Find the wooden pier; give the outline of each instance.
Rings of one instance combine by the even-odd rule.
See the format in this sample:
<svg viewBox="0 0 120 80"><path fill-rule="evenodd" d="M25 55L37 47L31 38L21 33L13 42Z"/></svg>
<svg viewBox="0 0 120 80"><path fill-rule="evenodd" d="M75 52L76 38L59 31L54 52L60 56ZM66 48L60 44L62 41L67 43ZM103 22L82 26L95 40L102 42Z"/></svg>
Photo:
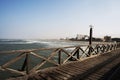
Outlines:
<svg viewBox="0 0 120 80"><path fill-rule="evenodd" d="M0 70L3 71L9 71L7 72L18 74L17 76L11 77L5 80L118 80L120 79L119 74L120 76L120 43L113 42L105 43L100 43L92 44L92 28L91 26L90 31L89 45L82 45L65 47L55 48L44 48L36 49L20 50L4 51L0 52L0 54L7 55L13 55L13 58L0 65ZM13 64L17 62L18 62L16 66L19 64L19 69L14 67L11 67L11 65L15 65ZM33 59L36 60L37 64L35 65L32 64ZM51 66L49 65L52 64ZM21 62L22 60L22 64Z"/></svg>
<svg viewBox="0 0 120 80"><path fill-rule="evenodd" d="M6 80L97 80L101 79L102 80L113 79L117 71L115 71L116 67L112 73L114 73L115 74L111 74L111 71L115 67L119 64L120 64L120 51L119 46L120 48L120 43L103 43L105 44L101 44L83 45L75 46L56 48L45 48L26 50L22 50L4 51L0 52L0 54L20 54L2 65L0 65L0 70L4 71L8 71L12 73L13 73L20 75ZM23 64L19 70L8 67L24 57L24 61ZM31 64L30 55L41 59L41 61L38 61L38 64L34 66L31 67L30 64ZM39 51L50 51L49 56L46 57L42 55L41 54ZM52 67L48 67L44 69L41 67L43 66L48 63L48 62L54 65ZM111 78L110 77L110 75L114 75Z"/></svg>
<svg viewBox="0 0 120 80"><path fill-rule="evenodd" d="M46 69L36 74L31 75L28 79L31 80L35 80L33 79L38 80L117 80L112 78L117 78L115 77L117 76L112 74L116 71L115 70L113 71L109 71L114 67L119 64L119 68L120 66L120 49L118 49L118 50L103 54L99 56L95 56L94 58L90 58L82 61L78 61L72 62L64 65L58 66L60 67L55 67L50 69ZM120 77L118 78L116 79L120 79ZM12 80L14 80L13 78Z"/></svg>

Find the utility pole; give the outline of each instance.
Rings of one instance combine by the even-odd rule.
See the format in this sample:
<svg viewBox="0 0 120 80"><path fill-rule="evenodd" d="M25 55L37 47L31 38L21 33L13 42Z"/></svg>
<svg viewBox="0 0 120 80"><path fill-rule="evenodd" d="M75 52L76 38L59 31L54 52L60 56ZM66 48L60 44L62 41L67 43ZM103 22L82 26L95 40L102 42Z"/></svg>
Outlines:
<svg viewBox="0 0 120 80"><path fill-rule="evenodd" d="M92 30L93 26L91 25L90 24L90 28L89 39L89 45L93 44L92 43L92 35L93 31Z"/></svg>
<svg viewBox="0 0 120 80"><path fill-rule="evenodd" d="M94 26L90 25L90 29L89 38L89 47L88 56L90 56L92 51L92 46L91 48L92 42L92 36L93 30L92 32L93 27Z"/></svg>

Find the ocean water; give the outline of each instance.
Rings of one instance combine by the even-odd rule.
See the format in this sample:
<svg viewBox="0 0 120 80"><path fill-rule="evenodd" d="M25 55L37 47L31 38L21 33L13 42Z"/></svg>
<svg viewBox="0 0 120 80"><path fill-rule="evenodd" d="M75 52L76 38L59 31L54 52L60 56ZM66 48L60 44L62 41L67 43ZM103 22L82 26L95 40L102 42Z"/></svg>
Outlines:
<svg viewBox="0 0 120 80"><path fill-rule="evenodd" d="M4 51L17 50L26 49L30 49L45 48L54 48L63 47L72 46L83 45L87 45L88 43L89 42L79 41L72 41L56 40L30 40L14 39L0 39L0 51ZM19 55L17 54L0 54L0 66L4 64L6 62L7 62L13 58ZM18 76L7 71L0 71L0 80L4 80L9 77L14 76ZM9 66L11 68L17 69L20 70L24 60L24 58ZM34 57L31 55L30 56L30 60L31 58L30 64L31 62L30 66L32 67L36 65L41 61L42 61L41 59ZM46 51L48 50L39 52L37 53L43 56L46 57L50 56L49 55L49 53L53 52L51 51ZM53 65L49 63L45 63L47 64L42 67L43 68L50 66L54 66ZM56 55L54 58L56 62L58 57ZM62 55L63 57L66 55Z"/></svg>
<svg viewBox="0 0 120 80"><path fill-rule="evenodd" d="M12 39L0 39L0 51L16 50L25 49L32 49L36 48L34 49L39 48L44 48L59 47L64 47L69 46L82 45L89 44L87 42L81 41L70 41L56 40L26 40Z"/></svg>

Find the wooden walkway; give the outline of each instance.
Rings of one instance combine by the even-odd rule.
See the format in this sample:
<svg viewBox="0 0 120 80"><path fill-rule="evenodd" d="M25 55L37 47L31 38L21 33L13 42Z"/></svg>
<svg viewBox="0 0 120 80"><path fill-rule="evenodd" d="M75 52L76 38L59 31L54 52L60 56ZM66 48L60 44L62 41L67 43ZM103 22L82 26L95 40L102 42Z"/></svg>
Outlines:
<svg viewBox="0 0 120 80"><path fill-rule="evenodd" d="M116 78L120 77L117 75L116 74L120 73L117 71L120 71L120 68L117 67L120 67L120 49L116 49L118 50L113 50L113 51L102 54L98 56L96 56L88 57L87 59L80 61L76 61L70 62L62 65L56 66L58 67L53 67L42 70L40 72L31 74L32 75L22 76L22 77L7 79L10 80L119 80L120 78L118 79L115 79L116 75L118 77ZM117 69L119 70L116 70Z"/></svg>

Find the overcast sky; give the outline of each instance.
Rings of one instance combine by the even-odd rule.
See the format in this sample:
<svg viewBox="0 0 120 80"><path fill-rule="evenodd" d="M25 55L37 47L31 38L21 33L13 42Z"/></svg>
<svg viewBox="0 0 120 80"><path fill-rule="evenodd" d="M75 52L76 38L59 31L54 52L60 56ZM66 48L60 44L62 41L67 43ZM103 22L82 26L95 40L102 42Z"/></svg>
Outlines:
<svg viewBox="0 0 120 80"><path fill-rule="evenodd" d="M94 30L93 28L94 33L93 33L95 37L103 37L104 35L108 35L114 37L120 37L120 0L0 0L0 38L21 39L53 39L57 38L74 37L77 35L75 34L89 34L89 25L91 25L92 23Z"/></svg>

